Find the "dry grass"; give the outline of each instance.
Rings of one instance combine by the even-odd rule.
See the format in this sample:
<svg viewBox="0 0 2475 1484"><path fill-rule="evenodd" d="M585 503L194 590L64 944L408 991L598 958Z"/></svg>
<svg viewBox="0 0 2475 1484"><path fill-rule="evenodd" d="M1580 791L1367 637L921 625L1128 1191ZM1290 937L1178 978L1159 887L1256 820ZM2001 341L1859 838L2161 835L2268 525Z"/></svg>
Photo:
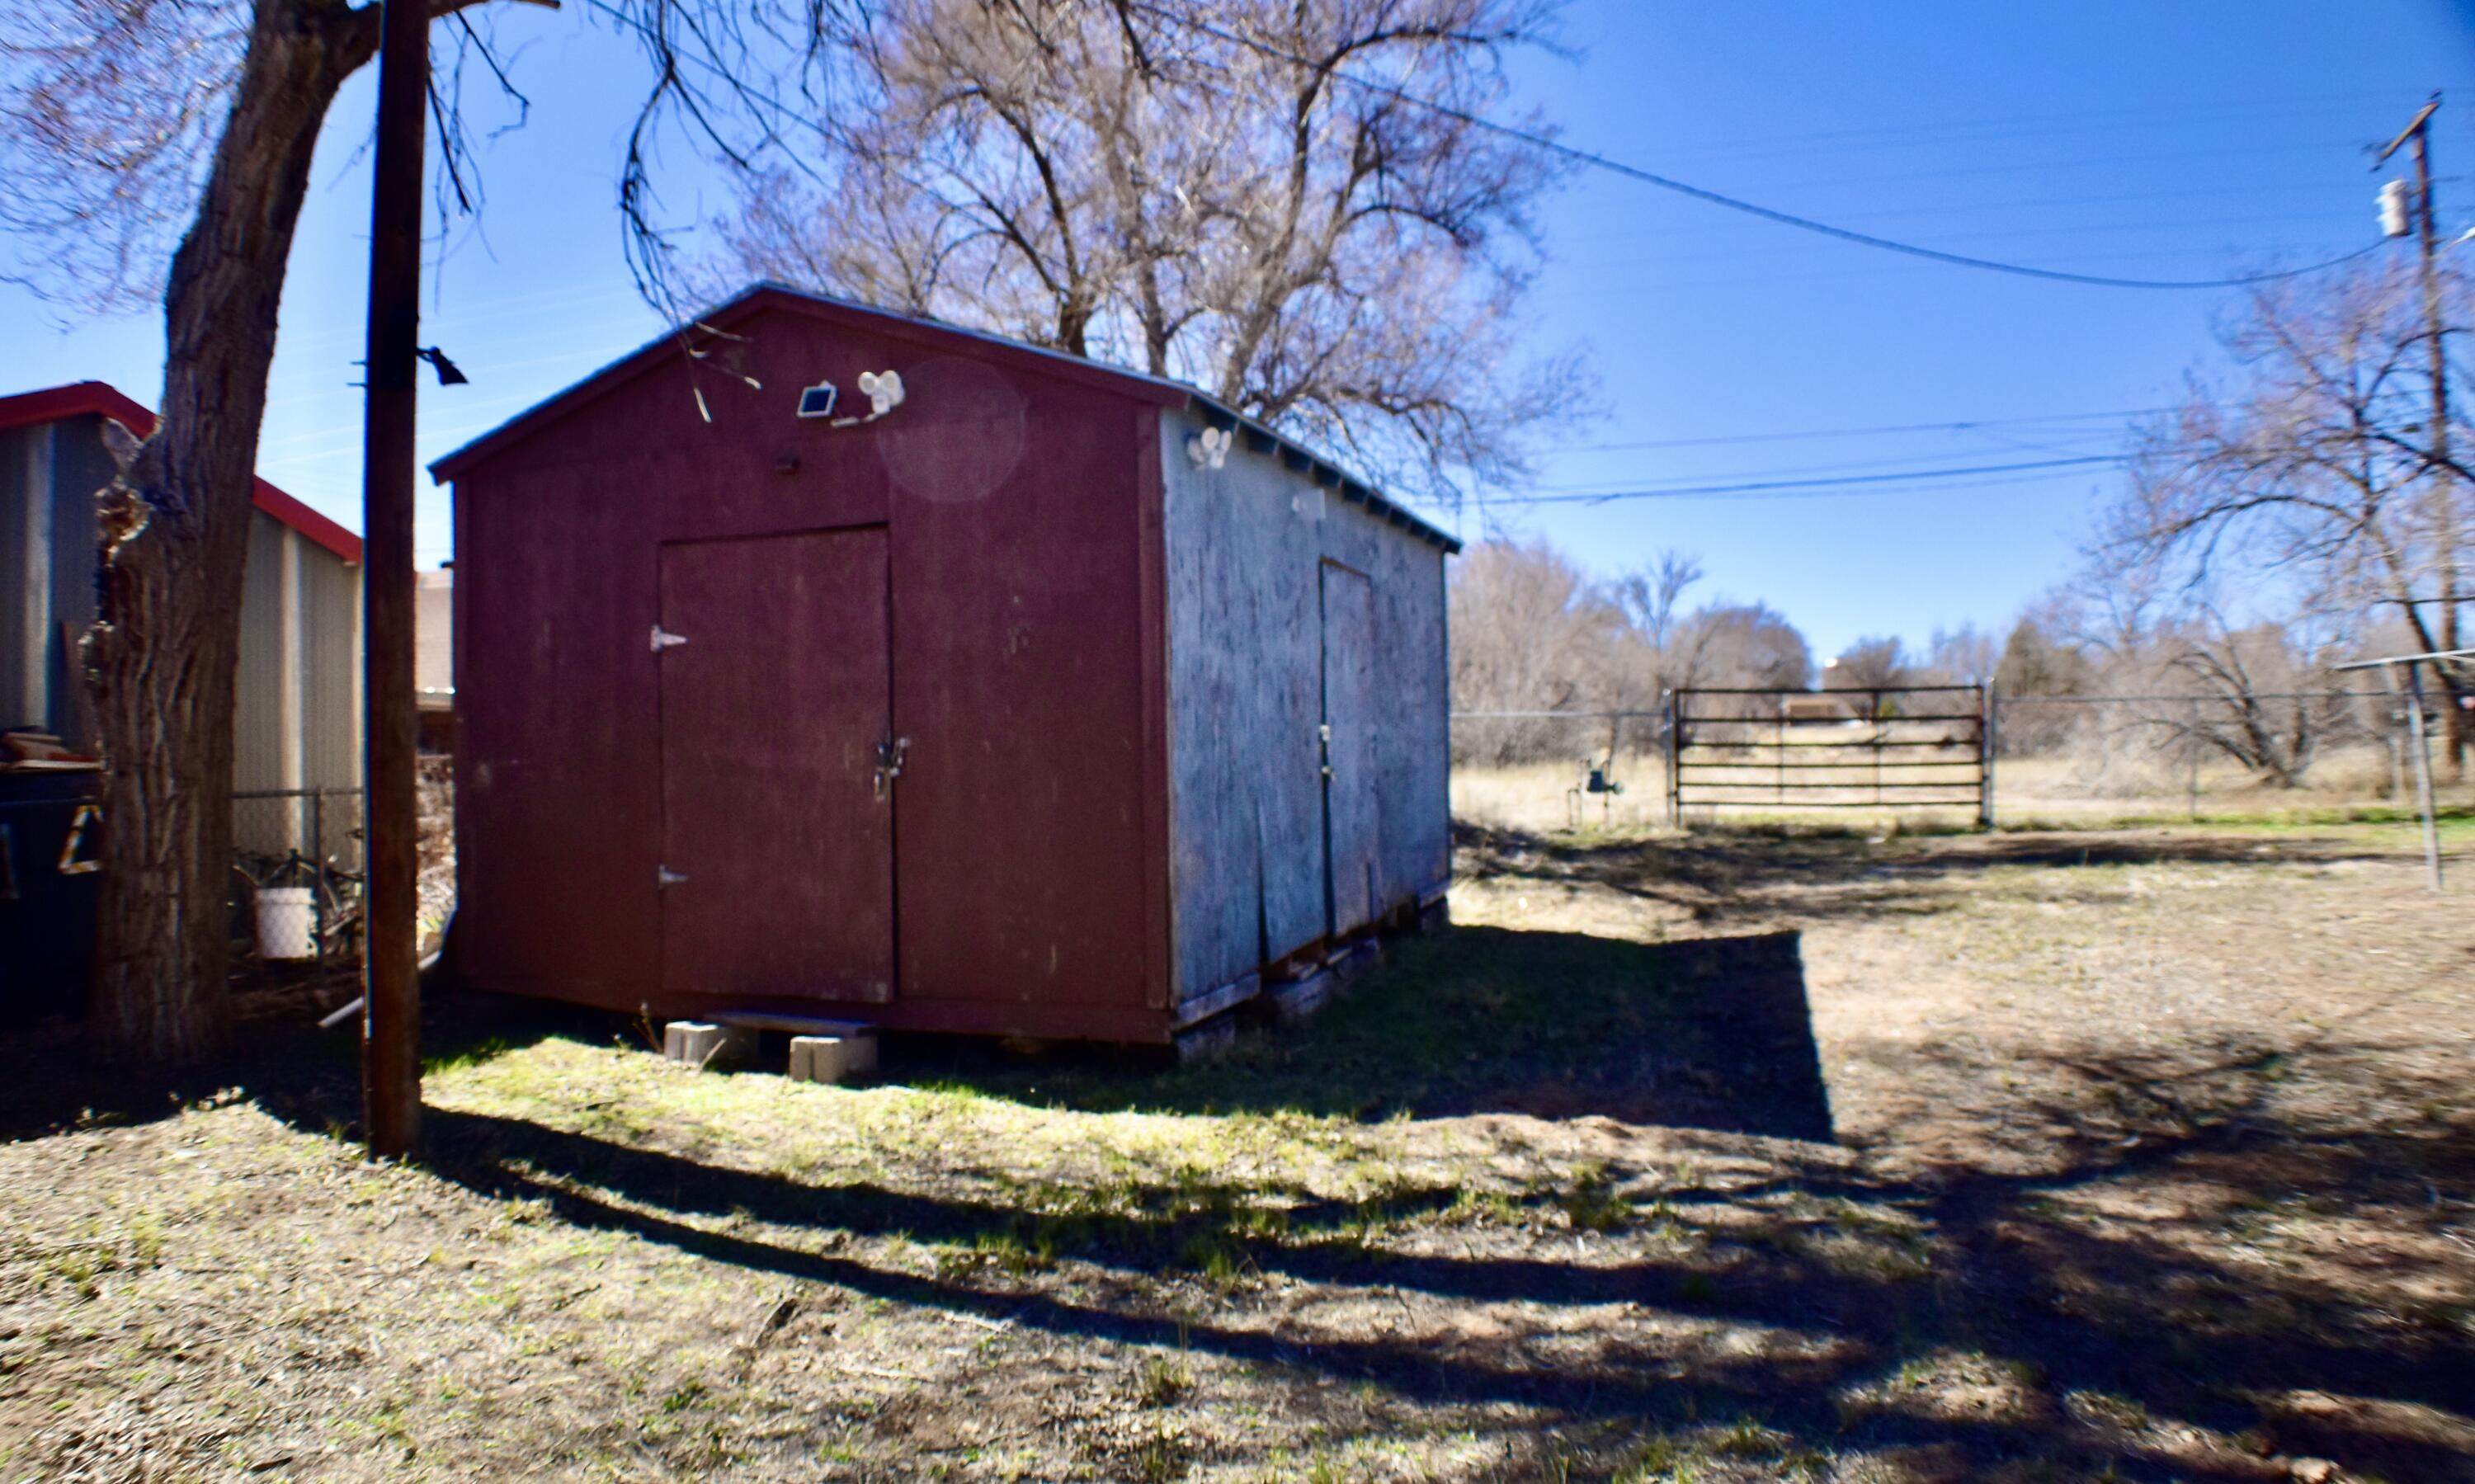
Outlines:
<svg viewBox="0 0 2475 1484"><path fill-rule="evenodd" d="M2002 758L1996 773L1997 820L2006 829L2083 829L2155 822L2329 823L2394 818L2413 809L2413 794L2394 791L2388 755L2373 746L2334 750L2316 760L2303 788L2269 787L2230 760L2206 760L2195 775L2181 757L2125 746L2057 755ZM1493 828L1547 833L1579 826L1589 832L1655 830L1667 824L1664 756L1619 754L1613 770L1624 793L1569 799L1586 770L1576 762L1456 768L1451 794L1456 817ZM1770 775L1752 762L1739 768L1713 767L1706 775L1711 787L1734 786L1733 794L1757 800L1745 808L1692 812L1697 828L1720 823L1800 824L1875 834L1888 830L1925 833L1973 827L1973 808L1797 810L1791 803L1762 805L1757 794ZM2475 781L2454 782L2439 777L2437 796L2445 809L2475 810ZM1865 767L1852 762L1845 773L1807 773L1813 782L1860 781ZM1861 790L1812 797L1862 799ZM1962 777L1953 772L1919 772L1920 778Z"/></svg>
<svg viewBox="0 0 2475 1484"><path fill-rule="evenodd" d="M430 1074L428 1162L374 1168L354 1156L350 1064L333 1043L281 1039L196 1085L153 1091L67 1076L56 1048L20 1046L1 1094L0 1479L2274 1479L2475 1477L2475 915L2419 891L2408 830L2359 827L1917 839L1466 836L1453 936L1405 944L1306 1035L1246 1042L1226 1065L1184 1071L897 1046L880 1084L834 1089L669 1067L620 1026L462 1010Z"/></svg>

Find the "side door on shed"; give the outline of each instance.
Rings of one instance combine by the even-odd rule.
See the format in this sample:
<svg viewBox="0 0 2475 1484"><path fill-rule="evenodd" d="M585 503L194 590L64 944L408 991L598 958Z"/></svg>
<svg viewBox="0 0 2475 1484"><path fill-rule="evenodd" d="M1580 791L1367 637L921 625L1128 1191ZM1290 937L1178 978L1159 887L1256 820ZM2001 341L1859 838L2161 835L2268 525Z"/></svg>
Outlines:
<svg viewBox="0 0 2475 1484"><path fill-rule="evenodd" d="M1327 559L1320 564L1325 821L1329 932L1347 934L1372 921L1385 898L1380 870L1382 826L1379 798L1374 593L1367 574Z"/></svg>
<svg viewBox="0 0 2475 1484"><path fill-rule="evenodd" d="M662 985L667 992L724 1000L886 1001L894 993L894 934L892 790L879 768L892 737L887 532L879 527L663 544L660 549L660 622L650 638L659 657L662 791Z"/></svg>

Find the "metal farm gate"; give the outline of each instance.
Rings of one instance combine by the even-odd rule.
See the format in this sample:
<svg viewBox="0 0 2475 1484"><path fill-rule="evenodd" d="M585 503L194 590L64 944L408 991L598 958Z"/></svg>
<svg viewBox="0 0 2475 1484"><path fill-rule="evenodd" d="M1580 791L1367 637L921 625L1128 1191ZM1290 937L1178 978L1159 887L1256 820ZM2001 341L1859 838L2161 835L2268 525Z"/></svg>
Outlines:
<svg viewBox="0 0 2475 1484"><path fill-rule="evenodd" d="M1690 810L1794 813L1814 809L1973 808L1979 827L1991 827L1993 803L1991 760L1994 742L1990 691L1980 684L1838 690L1702 689L1673 691L1667 696L1669 815L1681 828Z"/></svg>

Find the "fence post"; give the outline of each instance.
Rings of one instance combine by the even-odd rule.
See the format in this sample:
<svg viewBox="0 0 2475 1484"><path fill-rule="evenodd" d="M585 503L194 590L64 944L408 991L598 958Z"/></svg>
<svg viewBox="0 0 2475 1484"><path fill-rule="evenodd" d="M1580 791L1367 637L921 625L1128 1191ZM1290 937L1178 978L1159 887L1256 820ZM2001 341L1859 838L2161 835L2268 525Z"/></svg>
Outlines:
<svg viewBox="0 0 2475 1484"><path fill-rule="evenodd" d="M1684 691L1670 689L1664 695L1666 715L1668 816L1670 828L1681 833L1684 828L1680 808L1680 736Z"/></svg>
<svg viewBox="0 0 2475 1484"><path fill-rule="evenodd" d="M1997 690L1990 682L1979 685L1980 716L1980 794L1979 828L1990 832L1995 827L1996 794L1995 779L1997 752L1998 707Z"/></svg>
<svg viewBox="0 0 2475 1484"><path fill-rule="evenodd" d="M2427 731L2424 721L2424 694L2417 663L2410 662L2407 666L2410 697L2409 718L2423 838L2431 889L2437 893L2442 889L2442 868L2437 834L2436 809L2431 778Z"/></svg>
<svg viewBox="0 0 2475 1484"><path fill-rule="evenodd" d="M2190 719L2185 736L2185 748L2187 755L2187 812L2191 821L2196 822L2198 817L2200 744L2199 741L2200 704L2195 698L2189 703Z"/></svg>
<svg viewBox="0 0 2475 1484"><path fill-rule="evenodd" d="M326 919L326 902L328 894L328 864L324 846L323 805L326 790L319 788L313 790L310 796L312 888L312 905L314 942L317 958L323 959L330 925Z"/></svg>

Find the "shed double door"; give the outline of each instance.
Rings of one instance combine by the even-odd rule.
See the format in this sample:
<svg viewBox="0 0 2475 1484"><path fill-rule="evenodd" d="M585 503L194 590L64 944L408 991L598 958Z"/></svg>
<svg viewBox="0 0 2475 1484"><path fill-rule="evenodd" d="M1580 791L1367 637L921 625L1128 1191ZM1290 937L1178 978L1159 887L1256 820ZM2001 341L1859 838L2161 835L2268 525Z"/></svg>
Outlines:
<svg viewBox="0 0 2475 1484"><path fill-rule="evenodd" d="M1327 560L1321 564L1319 588L1322 651L1322 725L1328 929L1334 935L1347 934L1372 921L1380 907L1379 867L1380 812L1378 807L1374 597L1369 577L1355 570Z"/></svg>
<svg viewBox="0 0 2475 1484"><path fill-rule="evenodd" d="M881 746L892 742L887 541L882 527L665 544L659 557L660 715L663 803L662 979L667 991L723 1000L886 1000L894 993L893 786L880 775Z"/></svg>

